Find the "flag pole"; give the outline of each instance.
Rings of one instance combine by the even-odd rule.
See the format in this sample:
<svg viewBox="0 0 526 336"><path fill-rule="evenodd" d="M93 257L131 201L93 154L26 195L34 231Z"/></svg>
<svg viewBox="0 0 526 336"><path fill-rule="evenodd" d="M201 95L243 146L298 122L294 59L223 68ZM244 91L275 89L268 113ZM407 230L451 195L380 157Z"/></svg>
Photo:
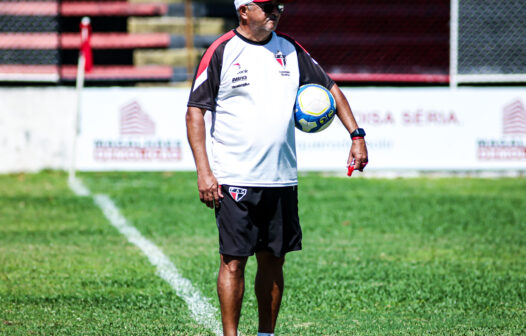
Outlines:
<svg viewBox="0 0 526 336"><path fill-rule="evenodd" d="M82 113L82 91L84 86L85 76L85 72L91 71L92 65L92 58L90 41L91 37L91 25L89 17L85 17L81 19L80 28L80 35L81 39L77 71L76 84L76 92L77 96L76 109L74 116L74 128L72 146L71 159L68 177L71 183L75 178L76 171L77 139L81 131L80 124L80 120Z"/></svg>

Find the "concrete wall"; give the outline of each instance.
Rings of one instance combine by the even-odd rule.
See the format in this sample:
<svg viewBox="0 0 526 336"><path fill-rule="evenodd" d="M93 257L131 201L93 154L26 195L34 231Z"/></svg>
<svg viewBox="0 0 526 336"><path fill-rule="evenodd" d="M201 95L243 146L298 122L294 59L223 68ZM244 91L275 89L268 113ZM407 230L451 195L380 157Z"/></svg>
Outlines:
<svg viewBox="0 0 526 336"><path fill-rule="evenodd" d="M74 89L66 88L39 88L7 89L0 89L0 173L23 171L37 171L45 168L58 169L65 169L70 156L71 140L73 133L73 119L76 103L76 97Z"/></svg>

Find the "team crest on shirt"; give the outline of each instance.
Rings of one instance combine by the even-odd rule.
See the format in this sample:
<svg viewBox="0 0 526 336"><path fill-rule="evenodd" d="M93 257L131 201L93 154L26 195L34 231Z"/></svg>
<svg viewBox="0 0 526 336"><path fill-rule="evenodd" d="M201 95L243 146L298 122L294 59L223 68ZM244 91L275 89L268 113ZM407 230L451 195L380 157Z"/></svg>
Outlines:
<svg viewBox="0 0 526 336"><path fill-rule="evenodd" d="M283 69L282 71L279 71L282 76L290 76L290 71L286 70L286 57L282 52L278 50L275 54L275 58L278 63L280 64Z"/></svg>
<svg viewBox="0 0 526 336"><path fill-rule="evenodd" d="M233 199L237 202L239 202L246 194L247 193L247 189L236 187L230 187L229 190L229 192Z"/></svg>
<svg viewBox="0 0 526 336"><path fill-rule="evenodd" d="M278 63L285 69L286 67L286 58L281 51L278 50L275 54L275 58Z"/></svg>

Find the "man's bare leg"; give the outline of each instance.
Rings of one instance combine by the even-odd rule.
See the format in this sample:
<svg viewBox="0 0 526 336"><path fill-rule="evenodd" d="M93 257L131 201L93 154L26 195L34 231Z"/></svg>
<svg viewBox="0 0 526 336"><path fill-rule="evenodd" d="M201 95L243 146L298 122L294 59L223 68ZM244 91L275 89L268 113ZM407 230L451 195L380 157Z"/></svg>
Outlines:
<svg viewBox="0 0 526 336"><path fill-rule="evenodd" d="M248 257L238 257L223 255L221 255L221 261L217 283L217 288L220 304L223 328L223 332L225 336L237 336L237 330L239 322L245 285L244 278L244 270Z"/></svg>
<svg viewBox="0 0 526 336"><path fill-rule="evenodd" d="M256 253L258 268L255 281L255 290L258 303L259 325L258 332L273 333L275 328L284 288L283 265L286 257L276 257L268 251L261 251Z"/></svg>

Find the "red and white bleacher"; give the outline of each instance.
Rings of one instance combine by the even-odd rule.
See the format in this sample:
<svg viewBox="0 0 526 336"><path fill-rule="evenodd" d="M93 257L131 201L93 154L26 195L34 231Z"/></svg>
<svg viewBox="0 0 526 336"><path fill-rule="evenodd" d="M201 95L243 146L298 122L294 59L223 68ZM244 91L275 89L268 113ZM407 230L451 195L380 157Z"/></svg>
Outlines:
<svg viewBox="0 0 526 336"><path fill-rule="evenodd" d="M0 2L0 17L18 17L25 18L27 22L36 21L43 17L67 18L78 17L80 22L80 18L84 16L96 17L107 16L123 17L136 16L157 16L166 14L168 9L167 4L161 3L130 3L126 1L105 0L93 1L84 1L62 0L61 2L55 1L34 1ZM78 50L80 45L80 36L78 32L40 31L23 32L11 31L0 30L0 50L8 51L12 54L26 54L32 51L38 63L38 54L48 51L55 51L57 55L69 50ZM7 63L0 64L0 81L73 81L76 76L75 64L65 64L60 61L60 56L56 56L57 62L53 64L30 64L26 61ZM95 63L92 71L86 74L86 81L171 81L173 73L173 68L169 66L145 66L139 67L132 64L99 65L95 56ZM168 48L170 44L170 35L166 33L138 33L134 34L125 32L100 32L94 31L91 42L95 54L99 50L132 50L142 48Z"/></svg>

